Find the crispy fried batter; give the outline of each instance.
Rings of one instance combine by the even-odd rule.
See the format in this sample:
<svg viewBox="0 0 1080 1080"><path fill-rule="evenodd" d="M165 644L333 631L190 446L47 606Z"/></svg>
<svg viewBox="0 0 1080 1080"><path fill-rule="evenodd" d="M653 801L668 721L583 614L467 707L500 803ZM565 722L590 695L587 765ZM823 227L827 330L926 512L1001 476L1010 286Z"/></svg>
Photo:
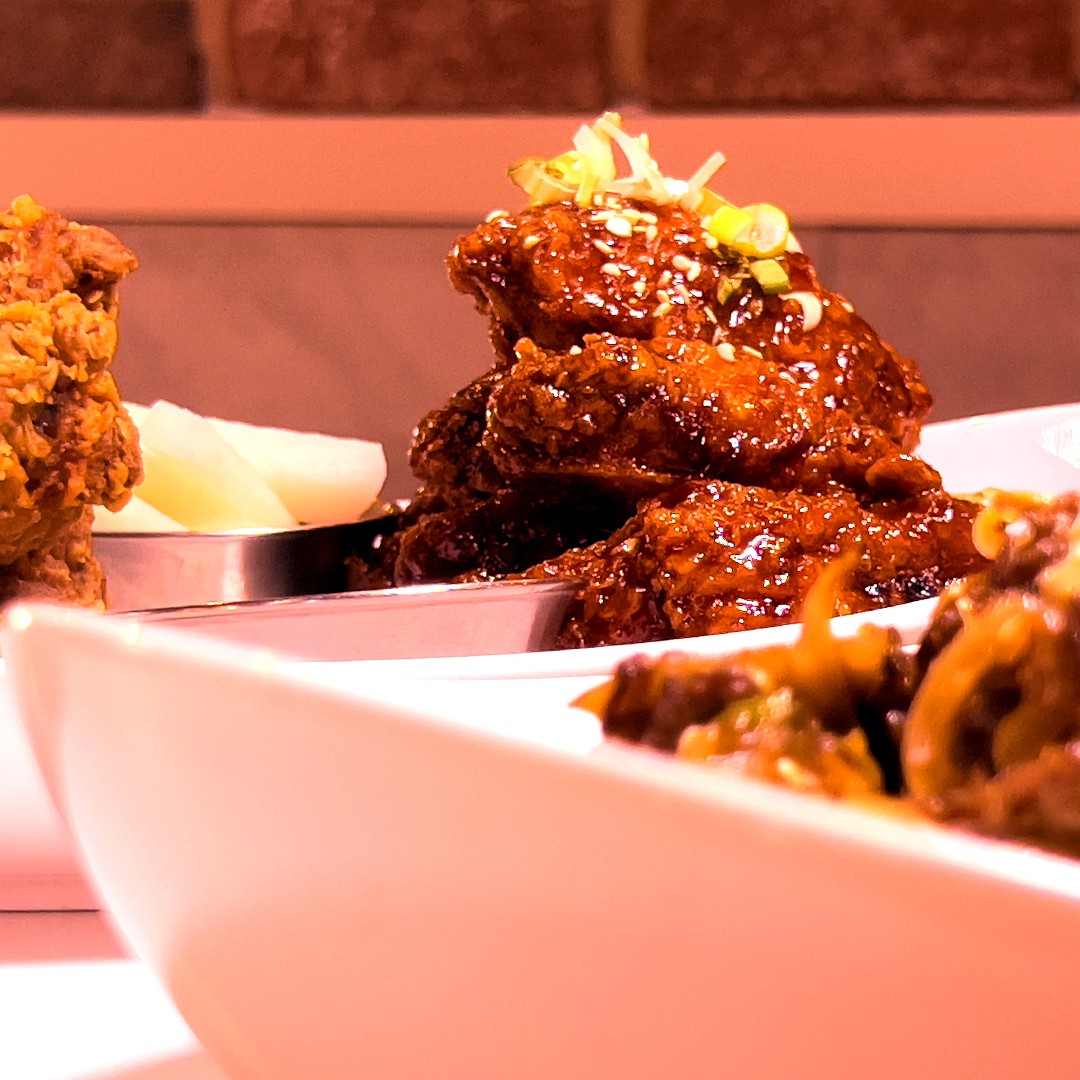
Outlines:
<svg viewBox="0 0 1080 1080"><path fill-rule="evenodd" d="M93 507L87 506L72 525L61 531L51 548L31 551L11 563L0 568L0 603L13 599L38 599L63 600L87 606L100 606L105 593L105 580L101 566L93 554L91 533L93 521Z"/></svg>
<svg viewBox="0 0 1080 1080"><path fill-rule="evenodd" d="M106 230L76 225L22 197L0 219L0 566L9 582L5 591L16 596L19 581L48 586L50 593L84 603L102 602L101 575L87 550L89 507L97 503L116 510L125 504L142 475L137 434L109 369L116 349L117 285L136 265L135 257Z"/></svg>

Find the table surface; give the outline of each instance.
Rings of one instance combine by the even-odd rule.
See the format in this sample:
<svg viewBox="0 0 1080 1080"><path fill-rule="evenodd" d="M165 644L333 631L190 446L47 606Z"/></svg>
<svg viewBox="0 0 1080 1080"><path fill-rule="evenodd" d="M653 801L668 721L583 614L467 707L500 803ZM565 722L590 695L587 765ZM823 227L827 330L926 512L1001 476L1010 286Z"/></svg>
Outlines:
<svg viewBox="0 0 1080 1080"><path fill-rule="evenodd" d="M0 912L0 1076L7 1080L224 1080L224 1074L211 1062L148 967L132 957L112 931L105 916L97 912Z"/></svg>

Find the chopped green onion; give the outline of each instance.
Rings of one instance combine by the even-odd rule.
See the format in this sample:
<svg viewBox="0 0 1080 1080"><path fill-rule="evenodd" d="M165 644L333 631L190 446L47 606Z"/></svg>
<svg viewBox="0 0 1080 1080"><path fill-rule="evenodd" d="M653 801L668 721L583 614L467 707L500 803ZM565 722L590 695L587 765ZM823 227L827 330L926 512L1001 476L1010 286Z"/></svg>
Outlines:
<svg viewBox="0 0 1080 1080"><path fill-rule="evenodd" d="M765 294L777 294L790 289L790 281L786 272L780 263L774 259L757 259L749 263L749 270Z"/></svg>
<svg viewBox="0 0 1080 1080"><path fill-rule="evenodd" d="M752 217L744 210L729 204L725 204L717 208L711 216L708 225L708 232L727 247L734 247L738 237L748 231L752 224Z"/></svg>
<svg viewBox="0 0 1080 1080"><path fill-rule="evenodd" d="M533 207L572 199L583 207L602 203L605 196L612 195L663 205L676 203L699 219L707 232L710 247L714 241L749 259L768 259L786 250L799 250L784 212L770 204L754 204L739 208L705 186L724 163L723 154L713 153L685 182L665 177L651 154L647 135L630 136L624 129L619 113L606 112L590 125L580 126L573 139L573 148L549 160L532 156L510 168L510 179L526 191ZM628 172L620 177L616 151L624 157Z"/></svg>
<svg viewBox="0 0 1080 1080"><path fill-rule="evenodd" d="M569 183L559 175L551 171L543 159L534 157L525 159L512 166L509 171L509 178L527 193L532 205L542 205L547 203L561 201L574 196L578 185Z"/></svg>
<svg viewBox="0 0 1080 1080"><path fill-rule="evenodd" d="M738 290L742 282L741 277L729 277L722 282L717 291L718 300L721 305L725 304Z"/></svg>
<svg viewBox="0 0 1080 1080"><path fill-rule="evenodd" d="M770 204L756 204L742 208L750 220L749 226L737 236L731 245L738 251L751 257L766 258L782 253L785 249L789 233L789 221L785 212Z"/></svg>

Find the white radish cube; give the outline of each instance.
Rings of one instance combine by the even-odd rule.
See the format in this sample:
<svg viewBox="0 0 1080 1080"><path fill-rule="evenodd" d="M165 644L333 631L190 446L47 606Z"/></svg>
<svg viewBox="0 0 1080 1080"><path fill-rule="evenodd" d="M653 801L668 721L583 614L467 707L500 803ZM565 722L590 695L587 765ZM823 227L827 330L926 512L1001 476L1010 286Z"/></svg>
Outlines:
<svg viewBox="0 0 1080 1080"><path fill-rule="evenodd" d="M296 527L296 519L253 466L225 440L206 418L168 402L158 401L152 406L139 425L145 477L138 489L139 498L192 531L220 531L282 529Z"/></svg>
<svg viewBox="0 0 1080 1080"><path fill-rule="evenodd" d="M344 523L357 520L374 504L385 482L387 470L385 455L381 443L261 426L210 418L211 425L263 478L299 522L312 525Z"/></svg>

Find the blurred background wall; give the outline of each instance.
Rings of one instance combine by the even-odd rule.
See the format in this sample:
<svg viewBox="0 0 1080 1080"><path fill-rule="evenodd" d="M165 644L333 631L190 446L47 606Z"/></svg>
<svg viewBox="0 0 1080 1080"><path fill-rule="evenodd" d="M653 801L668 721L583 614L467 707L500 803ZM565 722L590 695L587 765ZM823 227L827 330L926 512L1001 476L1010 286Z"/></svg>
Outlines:
<svg viewBox="0 0 1080 1080"><path fill-rule="evenodd" d="M25 179L42 202L63 191L61 211L80 211L79 185L130 184L147 120L198 141L199 124L223 118L380 118L417 138L407 120L491 115L528 130L535 117L566 117L563 142L529 148L546 156L565 149L576 124L607 108L628 108L648 122L674 115L709 126L698 160L723 144L724 116L784 118L778 154L796 178L808 166L801 126L858 114L887 126L902 118L960 116L972 119L1077 116L1080 0L770 0L549 0L143 0L4 0L4 23L22 31L0 35L0 129L45 131L49 165L20 158L19 140L0 139L0 174ZM378 439L387 445L391 496L412 490L405 459L412 426L490 362L483 322L447 282L442 260L456 237L476 221L472 206L429 213L365 213L363 198L350 200L348 213L263 213L157 210L137 186L139 208L105 203L103 219L140 255L141 268L125 287L117 373L127 398L145 401L162 396L215 415ZM1076 212L1041 220L1038 194L1018 197L1019 207L958 224L890 211L852 221L842 192L820 196L808 227L792 222L829 286L844 294L898 348L917 358L937 399L936 419L1080 398L1080 138L1070 121L1058 146L1024 144L1042 128L1020 124L1020 141L1003 141L982 175L956 171L947 143L930 160L952 200L990 188L1036 152L1076 187ZM918 146L918 125L873 150L883 183ZM256 200L265 162L234 162ZM433 192L448 181L433 159L428 180ZM378 173L395 168L392 156L368 163ZM857 158L860 146L847 142L839 152Z"/></svg>

